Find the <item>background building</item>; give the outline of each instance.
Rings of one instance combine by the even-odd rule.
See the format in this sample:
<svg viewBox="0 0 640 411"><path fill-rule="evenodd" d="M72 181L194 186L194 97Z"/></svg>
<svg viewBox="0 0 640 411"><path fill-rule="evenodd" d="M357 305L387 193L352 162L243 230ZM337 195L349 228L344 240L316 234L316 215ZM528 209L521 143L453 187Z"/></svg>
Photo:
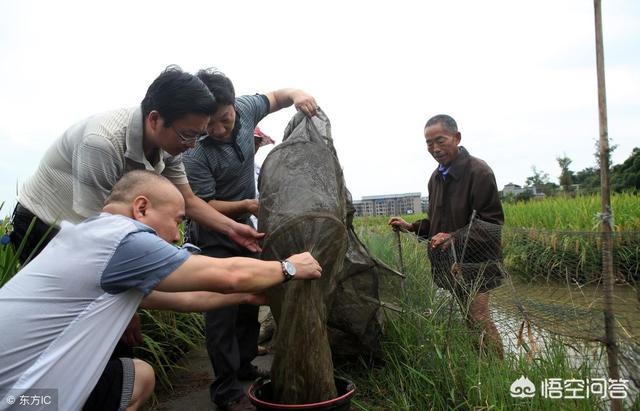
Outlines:
<svg viewBox="0 0 640 411"><path fill-rule="evenodd" d="M508 183L503 187L502 194L503 196L512 195L516 195L521 194L527 191L531 192L531 194L535 195L536 193L536 188L534 187L522 187L519 185L512 183Z"/></svg>
<svg viewBox="0 0 640 411"><path fill-rule="evenodd" d="M384 216L408 214L414 214L422 211L421 197L421 193L411 193L371 196L365 196L360 200L353 201L357 216Z"/></svg>
<svg viewBox="0 0 640 411"><path fill-rule="evenodd" d="M503 188L501 195L503 199L509 198L522 199L526 200L530 198L537 199L544 198L546 195L542 192L538 192L535 186L528 186L522 187L516 184L512 183L507 183Z"/></svg>

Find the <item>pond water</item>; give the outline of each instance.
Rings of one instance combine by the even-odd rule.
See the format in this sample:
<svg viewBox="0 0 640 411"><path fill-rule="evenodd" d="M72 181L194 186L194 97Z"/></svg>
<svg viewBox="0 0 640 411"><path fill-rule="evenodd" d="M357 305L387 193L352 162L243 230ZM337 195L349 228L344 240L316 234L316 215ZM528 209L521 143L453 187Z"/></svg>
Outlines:
<svg viewBox="0 0 640 411"><path fill-rule="evenodd" d="M603 345L599 341L604 338L603 285L547 284L530 284L508 280L500 287L492 291L491 303L492 317L500 330L506 352L533 357L545 354L545 343L553 340L562 342L566 348L567 356L576 368L586 361L592 366L591 378L603 378L607 376L607 355ZM628 385L631 396L635 397L640 391L640 309L639 292L637 288L629 285L615 285L613 297L616 333L620 351L620 377L629 380Z"/></svg>

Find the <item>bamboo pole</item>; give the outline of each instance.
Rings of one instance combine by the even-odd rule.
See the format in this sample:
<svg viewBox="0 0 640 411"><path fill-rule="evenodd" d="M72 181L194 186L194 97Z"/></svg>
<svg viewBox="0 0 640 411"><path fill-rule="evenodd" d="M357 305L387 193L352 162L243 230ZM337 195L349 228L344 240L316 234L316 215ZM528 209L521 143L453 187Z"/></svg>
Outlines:
<svg viewBox="0 0 640 411"><path fill-rule="evenodd" d="M612 234L613 228L610 198L609 173L609 148L607 118L605 78L601 5L601 0L594 0L596 55L598 94L599 117L599 150L601 181L601 209L602 247L604 286L604 307L605 339L607 350L609 379L619 380L618 349L615 333L615 322L612 299L614 282L613 271L613 249ZM615 411L623 409L620 399L611 399L610 409Z"/></svg>
<svg viewBox="0 0 640 411"><path fill-rule="evenodd" d="M405 274L404 260L403 257L401 239L400 234L400 230L395 230L396 239L398 251L399 260L400 272L404 274Z"/></svg>

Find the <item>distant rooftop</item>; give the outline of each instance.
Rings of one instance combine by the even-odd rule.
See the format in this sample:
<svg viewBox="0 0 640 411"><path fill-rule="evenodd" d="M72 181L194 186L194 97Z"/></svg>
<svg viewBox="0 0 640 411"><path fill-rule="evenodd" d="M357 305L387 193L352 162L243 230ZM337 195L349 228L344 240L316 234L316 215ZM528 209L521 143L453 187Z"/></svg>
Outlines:
<svg viewBox="0 0 640 411"><path fill-rule="evenodd" d="M421 196L421 192L412 192L414 193L392 194L384 195L362 196L361 201L369 200L384 199L390 199L397 198Z"/></svg>

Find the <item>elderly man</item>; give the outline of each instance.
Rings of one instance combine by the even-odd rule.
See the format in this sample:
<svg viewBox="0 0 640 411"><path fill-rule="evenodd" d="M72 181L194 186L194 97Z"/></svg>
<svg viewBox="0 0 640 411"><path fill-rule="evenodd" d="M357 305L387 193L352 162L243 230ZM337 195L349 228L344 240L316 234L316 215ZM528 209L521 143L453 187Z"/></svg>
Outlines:
<svg viewBox="0 0 640 411"><path fill-rule="evenodd" d="M296 254L283 262L239 258L217 259L191 254L170 244L179 240L179 225L185 214L185 202L181 192L167 179L151 171L128 172L114 187L101 214L77 225L63 223L60 232L41 253L0 289L0 351L0 385L16 398L43 389L57 389L58 408L62 410L98 410L137 409L152 393L154 382L153 369L143 361L126 358L109 360L109 355L137 307L199 311L241 302L257 302L258 297L239 294L224 296L213 293L258 292L289 279L313 279L321 276L321 268L309 253Z"/></svg>
<svg viewBox="0 0 640 411"><path fill-rule="evenodd" d="M200 70L197 75L214 95L217 107L207 128L209 136L200 140L200 144L185 153L184 161L189 181L196 195L214 207L242 224L251 225L250 216L258 211L254 178L254 157L256 149L255 132L256 125L269 114L292 105L310 115L314 115L317 106L314 98L301 90L293 89L282 89L263 94L235 96L235 90L231 80L218 70ZM238 380L254 379L262 374L250 363L256 355L259 330L257 306L240 305L209 311L205 315L205 326L207 341L207 348L216 377L210 388L211 399L220 409L239 410L253 409ZM256 258L257 254L249 252L233 243L228 236L210 230L193 220L189 225L190 240L200 247L204 255L215 257L246 256Z"/></svg>
<svg viewBox="0 0 640 411"><path fill-rule="evenodd" d="M478 328L484 333L499 356L503 356L503 348L499 333L490 316L489 307L489 291L500 284L500 272L497 267L497 261L500 257L499 227L494 230L496 238L476 224L474 233L480 246L469 247L466 255L481 260L485 260L471 276L473 281L465 283L452 278L454 274L449 263L444 267L436 261L447 252L453 232L470 224L473 213L482 221L500 226L505 220L494 175L489 166L482 160L472 156L464 147L460 146L461 134L454 119L447 115L437 115L428 120L424 129L424 135L429 152L438 163L438 167L432 174L428 184L429 198L428 219L416 221L412 225L398 217L392 217L388 223L395 229L405 229L430 240L429 257L432 263L432 270L436 284L455 293L468 307L468 323L474 328ZM470 267L464 261L459 267Z"/></svg>

